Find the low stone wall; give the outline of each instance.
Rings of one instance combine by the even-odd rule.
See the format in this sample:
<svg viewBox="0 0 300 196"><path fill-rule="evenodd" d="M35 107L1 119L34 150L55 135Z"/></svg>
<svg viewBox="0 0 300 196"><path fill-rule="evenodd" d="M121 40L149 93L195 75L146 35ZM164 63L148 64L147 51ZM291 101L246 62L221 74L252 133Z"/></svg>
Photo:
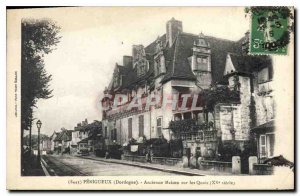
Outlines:
<svg viewBox="0 0 300 196"><path fill-rule="evenodd" d="M165 165L169 165L171 166L178 165L182 166L182 158L178 158L162 157L153 157L151 163ZM122 160L124 160L136 162L140 162L144 163L147 162L145 156L127 155L122 155Z"/></svg>
<svg viewBox="0 0 300 196"><path fill-rule="evenodd" d="M253 164L253 174L256 175L272 175L274 170L274 167L270 165L266 164Z"/></svg>
<svg viewBox="0 0 300 196"><path fill-rule="evenodd" d="M228 162L214 161L202 160L198 160L199 169L202 170L212 170L222 172L228 173L232 173L232 162Z"/></svg>
<svg viewBox="0 0 300 196"><path fill-rule="evenodd" d="M146 160L145 156L141 156L131 155L122 155L122 160L124 160L136 162L142 162L142 163L146 162Z"/></svg>
<svg viewBox="0 0 300 196"><path fill-rule="evenodd" d="M182 158L177 158L161 157L154 157L153 156L152 163L166 165L174 166L175 165L182 165Z"/></svg>

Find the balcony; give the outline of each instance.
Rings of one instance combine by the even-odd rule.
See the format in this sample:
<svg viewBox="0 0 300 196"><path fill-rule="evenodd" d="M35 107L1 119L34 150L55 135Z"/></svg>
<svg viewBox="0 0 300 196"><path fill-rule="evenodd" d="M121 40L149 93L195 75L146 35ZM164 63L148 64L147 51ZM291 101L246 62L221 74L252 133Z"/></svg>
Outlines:
<svg viewBox="0 0 300 196"><path fill-rule="evenodd" d="M182 140L189 141L194 141L202 143L207 142L212 142L217 141L217 132L215 131L208 131L198 130L200 131L190 132L184 132L180 133L180 137Z"/></svg>
<svg viewBox="0 0 300 196"><path fill-rule="evenodd" d="M171 121L170 124L169 128L174 132L175 137L180 138L183 140L188 141L204 142L208 142L217 141L217 132L213 125L214 124L201 123L203 124L198 124L196 120L192 119L183 119L185 120Z"/></svg>

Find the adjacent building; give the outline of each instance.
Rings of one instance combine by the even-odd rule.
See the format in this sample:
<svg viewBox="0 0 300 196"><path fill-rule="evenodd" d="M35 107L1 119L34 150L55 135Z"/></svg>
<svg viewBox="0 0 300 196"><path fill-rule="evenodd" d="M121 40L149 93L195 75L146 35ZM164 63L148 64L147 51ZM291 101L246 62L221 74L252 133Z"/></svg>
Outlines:
<svg viewBox="0 0 300 196"><path fill-rule="evenodd" d="M59 134L54 140L54 148L56 153L59 154L70 153L71 144L72 138L72 130L67 130L62 128L62 130Z"/></svg>

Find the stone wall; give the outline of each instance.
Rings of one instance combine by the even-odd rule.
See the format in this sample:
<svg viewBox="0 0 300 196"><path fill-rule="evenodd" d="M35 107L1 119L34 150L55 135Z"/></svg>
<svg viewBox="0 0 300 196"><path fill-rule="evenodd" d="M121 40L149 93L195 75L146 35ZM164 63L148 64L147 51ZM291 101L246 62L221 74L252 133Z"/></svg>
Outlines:
<svg viewBox="0 0 300 196"><path fill-rule="evenodd" d="M254 175L271 175L273 174L273 170L274 170L273 166L266 164L253 164L253 171Z"/></svg>
<svg viewBox="0 0 300 196"><path fill-rule="evenodd" d="M257 73L255 73L254 76L253 80L254 94L253 92L255 102L256 118L256 126L263 124L275 118L275 113L276 113L275 109L275 104L273 96L273 92L272 81L270 81L263 83L258 84Z"/></svg>

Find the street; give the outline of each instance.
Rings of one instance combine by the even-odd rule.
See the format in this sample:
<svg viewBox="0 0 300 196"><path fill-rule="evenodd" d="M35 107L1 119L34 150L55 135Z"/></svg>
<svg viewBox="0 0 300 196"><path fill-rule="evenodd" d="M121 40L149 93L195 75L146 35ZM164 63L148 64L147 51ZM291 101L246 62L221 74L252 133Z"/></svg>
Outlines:
<svg viewBox="0 0 300 196"><path fill-rule="evenodd" d="M166 172L143 168L113 163L108 163L103 161L99 161L87 159L66 155L48 155L42 157L42 162L46 163L48 172L52 176L56 175L57 176L141 176L139 175L146 176L152 176L173 175L180 175L178 174L170 173Z"/></svg>

